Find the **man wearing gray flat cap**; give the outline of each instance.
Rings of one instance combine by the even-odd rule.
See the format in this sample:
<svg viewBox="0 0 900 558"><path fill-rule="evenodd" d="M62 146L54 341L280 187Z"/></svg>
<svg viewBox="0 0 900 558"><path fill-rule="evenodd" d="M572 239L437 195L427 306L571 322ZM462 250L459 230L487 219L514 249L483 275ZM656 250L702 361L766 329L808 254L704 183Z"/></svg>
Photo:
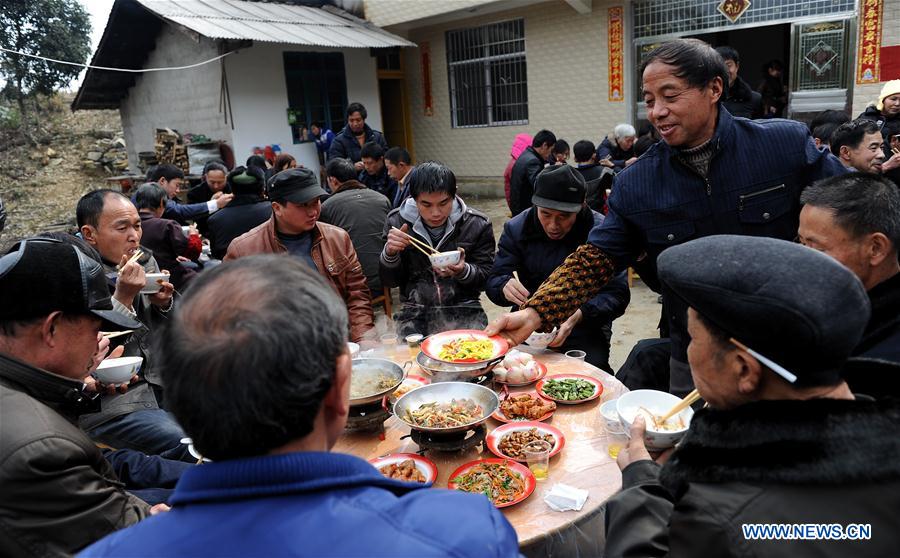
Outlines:
<svg viewBox="0 0 900 558"><path fill-rule="evenodd" d="M623 475L623 490L608 502L606 516L606 555L619 557L688 556L792 557L801 556L870 557L894 555L900 542L895 516L900 504L900 404L894 400L876 401L852 394L840 371L862 336L871 311L864 286L851 271L819 251L777 239L723 235L702 238L664 251L658 259L659 277L688 307L688 326L691 338L687 353L695 385L709 407L697 411L682 442L653 461L644 445L645 421L638 417L629 433L631 440L618 459Z"/></svg>

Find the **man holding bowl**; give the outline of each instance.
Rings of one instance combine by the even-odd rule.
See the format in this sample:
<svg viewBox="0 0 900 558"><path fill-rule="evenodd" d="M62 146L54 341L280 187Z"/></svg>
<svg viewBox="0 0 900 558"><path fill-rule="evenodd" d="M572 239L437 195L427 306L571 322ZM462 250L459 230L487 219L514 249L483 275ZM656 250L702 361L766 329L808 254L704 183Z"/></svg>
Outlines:
<svg viewBox="0 0 900 558"><path fill-rule="evenodd" d="M682 441L662 466L652 460L644 444L645 421L638 416L631 427L629 445L617 456L623 475L623 490L606 504L606 555L619 557L686 556L836 556L872 557L893 555L900 541L895 516L900 503L900 404L854 396L844 380L841 369L864 332L870 311L866 291L856 275L826 255L794 243L773 239L723 235L703 238L665 251L658 260L660 278L688 307L688 326L691 336L688 357L697 391L710 407L696 412ZM773 536L757 529L772 524L801 530Z"/></svg>

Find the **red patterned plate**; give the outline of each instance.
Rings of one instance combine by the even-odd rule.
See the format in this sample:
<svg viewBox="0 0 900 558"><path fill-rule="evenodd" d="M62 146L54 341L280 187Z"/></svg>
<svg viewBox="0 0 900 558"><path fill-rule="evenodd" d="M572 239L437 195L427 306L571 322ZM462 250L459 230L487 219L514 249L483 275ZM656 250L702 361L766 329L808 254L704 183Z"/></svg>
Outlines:
<svg viewBox="0 0 900 558"><path fill-rule="evenodd" d="M496 375L494 381L500 384L504 384L511 387L519 387L528 385L533 383L543 378L547 375L548 371L547 367L543 363L535 361L537 366L539 370L539 373L537 377L529 381L522 383L514 383L504 382L496 379Z"/></svg>
<svg viewBox="0 0 900 558"><path fill-rule="evenodd" d="M500 504L494 504L497 508L501 508L511 506L523 501L527 498L534 492L536 485L536 480L532 472L525 466L512 460L491 458L478 460L467 463L458 468L450 475L450 479L448 483L448 488L458 490L462 490L455 481L461 476L465 474L471 470L484 464L504 464L515 474L519 475L524 481L524 491L511 501Z"/></svg>
<svg viewBox="0 0 900 558"><path fill-rule="evenodd" d="M522 418L508 418L503 412L499 406L496 411L490 416L498 421L505 423L511 423L526 422L530 419ZM550 418L554 413L556 409L555 408L547 413L535 420L540 421L544 421ZM535 399L541 399L537 393L538 392L529 392L528 395ZM521 395L521 393L510 394L510 397ZM501 398L501 405L504 400L504 398Z"/></svg>
<svg viewBox="0 0 900 558"><path fill-rule="evenodd" d="M548 377L539 381L536 386L536 390L541 397L563 404L580 404L597 398L603 393L603 386L601 382L595 378L590 376L577 374L561 374ZM544 390L545 385L552 380L562 380L565 379L578 379L586 381L590 383L594 386L594 392L590 397L576 400L569 400L559 399L548 394Z"/></svg>
<svg viewBox="0 0 900 558"><path fill-rule="evenodd" d="M518 461L524 461L524 459L516 458L507 455L502 452L499 447L503 439L508 435L514 432L535 429L542 434L549 434L555 438L555 442L549 455L551 457L558 454L563 448L565 444L565 437L561 430L553 426L539 422L530 421L528 422L517 422L505 424L491 431L488 435L486 439L487 446L490 451L501 458L512 459Z"/></svg>
<svg viewBox="0 0 900 558"><path fill-rule="evenodd" d="M425 483L433 483L438 474L438 469L434 462L423 456L417 454L407 453L399 453L371 459L368 461L378 469L391 465L400 463L406 460L413 460L418 471L422 473L425 478Z"/></svg>
<svg viewBox="0 0 900 558"><path fill-rule="evenodd" d="M441 362L470 364L487 363L503 356L509 351L509 345L506 340L498 336L488 336L482 330L453 330L431 335L422 342L421 347L422 352L428 357ZM490 340L493 345L493 352L489 358L481 359L470 358L454 360L449 360L438 357L441 351L445 345L459 339L468 340Z"/></svg>

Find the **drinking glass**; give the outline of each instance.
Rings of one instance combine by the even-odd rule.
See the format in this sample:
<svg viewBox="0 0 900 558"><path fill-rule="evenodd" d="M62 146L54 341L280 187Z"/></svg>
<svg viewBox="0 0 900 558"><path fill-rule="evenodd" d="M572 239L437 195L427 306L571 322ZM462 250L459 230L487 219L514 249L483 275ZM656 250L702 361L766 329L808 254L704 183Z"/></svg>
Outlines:
<svg viewBox="0 0 900 558"><path fill-rule="evenodd" d="M549 455L552 448L551 444L544 440L536 440L529 443L522 449L528 466L537 480L543 480L547 478L549 471Z"/></svg>
<svg viewBox="0 0 900 558"><path fill-rule="evenodd" d="M565 356L572 358L577 360L584 361L586 357L586 352L581 350L570 350L565 353Z"/></svg>

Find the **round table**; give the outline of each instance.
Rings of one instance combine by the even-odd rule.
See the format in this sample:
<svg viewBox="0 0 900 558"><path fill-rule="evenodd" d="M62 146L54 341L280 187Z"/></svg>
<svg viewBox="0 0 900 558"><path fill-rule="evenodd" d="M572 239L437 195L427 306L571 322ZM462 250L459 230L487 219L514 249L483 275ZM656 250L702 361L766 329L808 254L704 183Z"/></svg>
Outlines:
<svg viewBox="0 0 900 558"><path fill-rule="evenodd" d="M522 503L501 510L518 533L521 548L534 547L549 538L557 539L558 546L568 546L569 531L577 531L579 523L596 514L601 505L621 488L621 475L615 461L608 453L610 438L604 427L604 421L599 411L601 403L618 397L628 390L611 375L591 365L551 351L541 351L522 346L517 348L532 354L549 369L547 376L564 373L576 373L589 375L600 380L604 389L601 397L593 401L576 405L559 404L554 415L545 422L561 429L566 440L564 449L550 460L549 478L539 482L535 492ZM341 436L333 450L369 459L393 453L416 453L419 447L410 439L401 437L409 434L409 427L392 415L386 422L383 440L378 434L346 432ZM446 488L449 476L457 467L476 459L496 457L484 445L462 452L427 451L425 455L438 466L438 476L433 486ZM544 494L557 482L589 491L589 496L581 511L556 512L543 501ZM369 356L389 359L399 364L413 360L410 373L427 377L414 362L410 349L403 345L381 347ZM534 391L535 384L509 389L513 393ZM488 432L502 424L491 417L486 424ZM602 537L602 532L589 535ZM613 443L622 444L620 438Z"/></svg>

